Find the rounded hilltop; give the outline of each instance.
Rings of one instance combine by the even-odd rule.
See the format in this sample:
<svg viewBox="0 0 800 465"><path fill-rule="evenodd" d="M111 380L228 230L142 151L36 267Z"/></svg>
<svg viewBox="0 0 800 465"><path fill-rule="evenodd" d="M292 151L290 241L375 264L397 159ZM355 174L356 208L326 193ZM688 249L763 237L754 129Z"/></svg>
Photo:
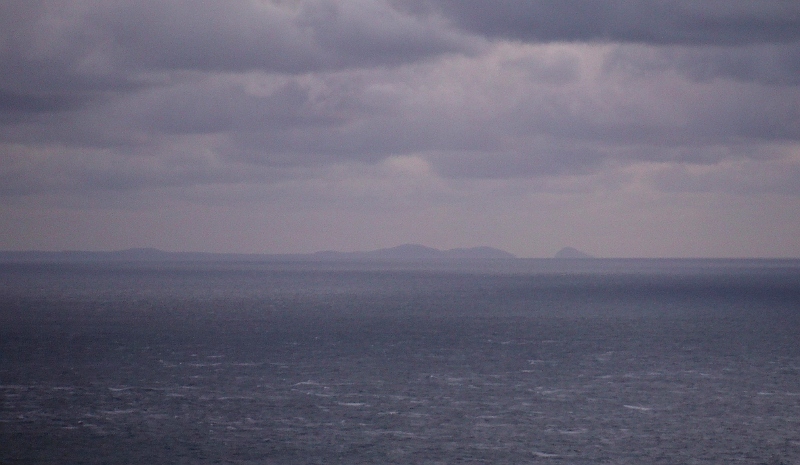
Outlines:
<svg viewBox="0 0 800 465"><path fill-rule="evenodd" d="M555 254L553 258L562 259L591 259L596 257L571 247L564 247Z"/></svg>

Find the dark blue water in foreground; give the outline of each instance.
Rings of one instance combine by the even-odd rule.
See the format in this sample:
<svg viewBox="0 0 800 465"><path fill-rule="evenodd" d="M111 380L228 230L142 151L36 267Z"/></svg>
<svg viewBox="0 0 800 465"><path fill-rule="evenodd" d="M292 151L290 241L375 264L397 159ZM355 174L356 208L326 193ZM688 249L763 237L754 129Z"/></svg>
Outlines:
<svg viewBox="0 0 800 465"><path fill-rule="evenodd" d="M0 264L0 463L121 463L416 464L420 463L563 464L800 464L800 261L609 261L526 261L465 266L437 265L199 263Z"/></svg>

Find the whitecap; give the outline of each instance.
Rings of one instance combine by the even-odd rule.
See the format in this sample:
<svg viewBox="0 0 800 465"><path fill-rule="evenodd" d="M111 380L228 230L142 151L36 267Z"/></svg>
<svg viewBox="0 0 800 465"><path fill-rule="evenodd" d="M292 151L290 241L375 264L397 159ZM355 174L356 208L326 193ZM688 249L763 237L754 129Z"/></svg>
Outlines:
<svg viewBox="0 0 800 465"><path fill-rule="evenodd" d="M296 383L292 386L309 385L320 385L320 383L314 381L308 380L310 381L305 381Z"/></svg>
<svg viewBox="0 0 800 465"><path fill-rule="evenodd" d="M639 411L650 411L653 409L650 407L639 406L633 405L626 405L628 404L622 406L626 408Z"/></svg>
<svg viewBox="0 0 800 465"><path fill-rule="evenodd" d="M106 415L122 415L129 414L137 412L137 410L135 409L117 409L113 410L103 410L100 412Z"/></svg>

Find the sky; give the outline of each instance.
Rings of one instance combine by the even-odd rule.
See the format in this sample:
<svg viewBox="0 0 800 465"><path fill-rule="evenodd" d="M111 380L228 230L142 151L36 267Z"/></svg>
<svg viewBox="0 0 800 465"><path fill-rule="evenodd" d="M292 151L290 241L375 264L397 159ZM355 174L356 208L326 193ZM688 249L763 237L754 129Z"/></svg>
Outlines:
<svg viewBox="0 0 800 465"><path fill-rule="evenodd" d="M224 2L189 0L5 0L0 3L0 250L110 250L150 246L170 251L270 253L370 250L412 242L438 248L494 246L523 257L548 257L567 245L600 257L800 257L800 1L567 0L228 0Z"/></svg>

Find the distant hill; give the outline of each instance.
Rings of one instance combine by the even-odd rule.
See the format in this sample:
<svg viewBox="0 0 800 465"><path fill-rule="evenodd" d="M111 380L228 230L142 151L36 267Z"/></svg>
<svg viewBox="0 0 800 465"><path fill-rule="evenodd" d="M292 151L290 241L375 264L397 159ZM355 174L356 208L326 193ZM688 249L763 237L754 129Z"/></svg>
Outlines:
<svg viewBox="0 0 800 465"><path fill-rule="evenodd" d="M590 259L595 257L591 255L571 247L564 247L555 254L554 258L559 259Z"/></svg>
<svg viewBox="0 0 800 465"><path fill-rule="evenodd" d="M228 261L257 260L266 257L280 258L279 254L274 256L253 254L211 253L195 252L170 252L152 248L132 248L123 250L111 251L0 251L0 261L5 262L88 262L125 261L135 262L158 261Z"/></svg>
<svg viewBox="0 0 800 465"><path fill-rule="evenodd" d="M517 257L507 252L489 247L461 248L441 250L417 244L405 244L399 246L370 251L352 252L323 251L309 254L248 254L192 252L169 252L151 248L136 248L114 251L0 251L0 262L50 262L155 261L311 261L412 261L512 259Z"/></svg>
<svg viewBox="0 0 800 465"><path fill-rule="evenodd" d="M488 259L511 259L516 258L513 254L494 248L488 247L458 248L446 250L441 250L417 244L404 244L399 246L363 252L341 252L327 251L311 254L312 257L329 259L364 260L453 260L459 259L463 260Z"/></svg>

